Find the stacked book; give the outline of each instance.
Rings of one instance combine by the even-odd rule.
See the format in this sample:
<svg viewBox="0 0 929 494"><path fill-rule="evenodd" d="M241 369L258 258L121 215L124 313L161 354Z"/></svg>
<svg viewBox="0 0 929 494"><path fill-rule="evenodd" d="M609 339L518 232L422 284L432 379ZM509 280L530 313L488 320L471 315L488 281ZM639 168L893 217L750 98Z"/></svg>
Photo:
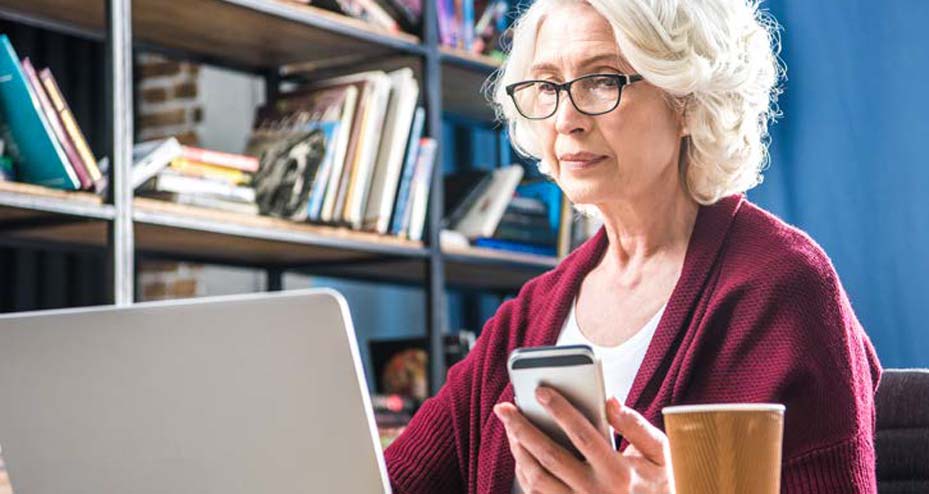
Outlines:
<svg viewBox="0 0 929 494"><path fill-rule="evenodd" d="M92 190L97 188L103 175L50 69L37 70L28 58L20 60L6 35L0 35L0 137L3 141L4 153L12 164L12 170L5 170L3 174L19 181L68 190Z"/></svg>
<svg viewBox="0 0 929 494"><path fill-rule="evenodd" d="M132 180L140 195L171 201L176 203L248 214L258 214L258 208L255 202L255 190L252 185L253 176L258 169L258 160L252 157L180 145L176 139L171 138L161 141L154 141L138 144L134 147L134 162Z"/></svg>
<svg viewBox="0 0 929 494"><path fill-rule="evenodd" d="M436 158L437 144L434 139L422 137L426 112L418 104L420 90L411 68L403 68L392 72L371 71L311 83L283 94L275 101L259 109L246 153L260 158L260 167L255 177L256 200L262 214L303 221L334 225L417 240L422 240L432 177Z"/></svg>

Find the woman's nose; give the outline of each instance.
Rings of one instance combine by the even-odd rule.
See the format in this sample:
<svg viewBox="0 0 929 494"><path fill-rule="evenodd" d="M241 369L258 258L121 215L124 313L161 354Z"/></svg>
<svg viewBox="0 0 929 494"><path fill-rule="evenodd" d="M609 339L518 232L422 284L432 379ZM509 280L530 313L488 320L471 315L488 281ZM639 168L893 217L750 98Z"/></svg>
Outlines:
<svg viewBox="0 0 929 494"><path fill-rule="evenodd" d="M555 124L557 132L562 134L583 133L589 130L591 123L591 117L582 113L578 110L570 99L567 93L562 93L555 116Z"/></svg>

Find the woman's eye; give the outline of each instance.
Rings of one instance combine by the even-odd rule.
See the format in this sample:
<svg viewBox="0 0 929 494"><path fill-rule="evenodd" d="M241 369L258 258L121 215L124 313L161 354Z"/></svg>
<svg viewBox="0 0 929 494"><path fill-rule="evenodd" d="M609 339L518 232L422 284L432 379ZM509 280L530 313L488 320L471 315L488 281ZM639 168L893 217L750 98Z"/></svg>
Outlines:
<svg viewBox="0 0 929 494"><path fill-rule="evenodd" d="M613 78L597 78L595 86L599 89L611 89L617 87L617 80Z"/></svg>
<svg viewBox="0 0 929 494"><path fill-rule="evenodd" d="M539 83L538 86L539 92L543 94L551 94L556 92L557 90L554 84L548 83Z"/></svg>

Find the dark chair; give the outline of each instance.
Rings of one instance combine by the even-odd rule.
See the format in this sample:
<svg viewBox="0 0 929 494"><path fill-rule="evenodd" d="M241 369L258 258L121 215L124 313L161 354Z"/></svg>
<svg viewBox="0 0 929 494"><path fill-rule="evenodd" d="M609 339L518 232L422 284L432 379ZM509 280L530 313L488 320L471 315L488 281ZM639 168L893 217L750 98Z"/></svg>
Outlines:
<svg viewBox="0 0 929 494"><path fill-rule="evenodd" d="M929 494L929 370L886 369L882 376L876 398L877 431L875 445L879 494Z"/></svg>

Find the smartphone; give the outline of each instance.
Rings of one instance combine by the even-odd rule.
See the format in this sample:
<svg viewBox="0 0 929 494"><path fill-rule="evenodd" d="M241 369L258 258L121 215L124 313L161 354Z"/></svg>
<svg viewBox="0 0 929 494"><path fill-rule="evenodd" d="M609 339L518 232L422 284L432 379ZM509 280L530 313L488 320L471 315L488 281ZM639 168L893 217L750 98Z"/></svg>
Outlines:
<svg viewBox="0 0 929 494"><path fill-rule="evenodd" d="M508 360L508 374L514 388L516 405L530 421L554 440L579 458L584 457L573 445L567 435L536 399L535 391L538 386L545 385L558 391L583 414L615 449L615 441L606 417L606 402L604 382L600 362L588 345L569 345L519 348L511 353Z"/></svg>

